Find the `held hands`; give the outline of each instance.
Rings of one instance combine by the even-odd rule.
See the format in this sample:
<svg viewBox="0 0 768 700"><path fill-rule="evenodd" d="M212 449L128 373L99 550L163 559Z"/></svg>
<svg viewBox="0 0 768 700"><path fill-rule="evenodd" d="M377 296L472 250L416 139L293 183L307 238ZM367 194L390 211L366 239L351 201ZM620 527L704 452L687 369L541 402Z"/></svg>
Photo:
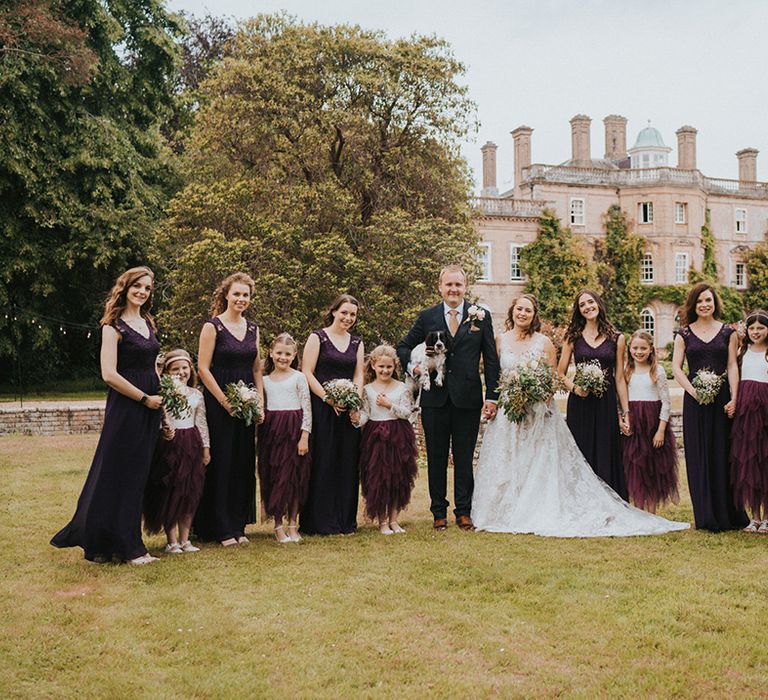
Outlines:
<svg viewBox="0 0 768 700"><path fill-rule="evenodd" d="M497 405L493 402L485 400L482 411L482 418L488 421L491 421L495 419L497 412Z"/></svg>
<svg viewBox="0 0 768 700"><path fill-rule="evenodd" d="M210 463L211 459L211 457L210 448L204 446L203 451L203 455L202 462L203 460L203 465L206 466Z"/></svg>
<svg viewBox="0 0 768 700"><path fill-rule="evenodd" d="M628 436L632 434L632 430L629 419L629 414L628 413L624 414L619 414L619 422L620 430L623 434Z"/></svg>
<svg viewBox="0 0 768 700"><path fill-rule="evenodd" d="M161 438L167 441L171 441L175 435L175 428L169 424L164 421L161 426Z"/></svg>
<svg viewBox="0 0 768 700"><path fill-rule="evenodd" d="M725 412L729 418L733 418L736 408L736 401L732 399L723 407Z"/></svg>

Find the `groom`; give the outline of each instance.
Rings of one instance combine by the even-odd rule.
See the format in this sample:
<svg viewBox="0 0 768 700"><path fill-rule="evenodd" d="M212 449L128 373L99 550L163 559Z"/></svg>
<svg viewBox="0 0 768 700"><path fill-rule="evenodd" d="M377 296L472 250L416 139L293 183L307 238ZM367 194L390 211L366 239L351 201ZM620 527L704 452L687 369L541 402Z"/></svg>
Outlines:
<svg viewBox="0 0 768 700"><path fill-rule="evenodd" d="M470 514L474 483L472 465L479 427L481 412L490 420L496 415L495 393L499 372L499 363L490 315L486 310L473 307L473 314L469 313L470 305L465 301L466 275L459 265L450 265L441 270L438 288L443 300L437 305L421 312L411 330L398 344L397 351L402 367L407 367L412 349L424 341L428 333L434 331L448 331L452 336L443 387L438 387L432 382L430 391L422 391L421 400L422 421L427 451L429 487L435 530L444 530L447 526L447 468L449 452L452 445L454 468L454 512L457 524L463 530L474 530ZM486 389L484 401L479 369L481 355L483 360Z"/></svg>

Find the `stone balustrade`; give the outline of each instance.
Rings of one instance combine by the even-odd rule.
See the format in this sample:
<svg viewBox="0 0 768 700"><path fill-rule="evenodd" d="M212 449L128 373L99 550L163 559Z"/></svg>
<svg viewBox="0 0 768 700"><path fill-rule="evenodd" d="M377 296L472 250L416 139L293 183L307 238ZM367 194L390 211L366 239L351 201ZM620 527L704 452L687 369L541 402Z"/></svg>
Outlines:
<svg viewBox="0 0 768 700"><path fill-rule="evenodd" d="M506 198L488 197L470 197L469 203L472 208L484 216L503 216L519 218L538 218L541 214L544 208L553 204L544 200L526 200Z"/></svg>

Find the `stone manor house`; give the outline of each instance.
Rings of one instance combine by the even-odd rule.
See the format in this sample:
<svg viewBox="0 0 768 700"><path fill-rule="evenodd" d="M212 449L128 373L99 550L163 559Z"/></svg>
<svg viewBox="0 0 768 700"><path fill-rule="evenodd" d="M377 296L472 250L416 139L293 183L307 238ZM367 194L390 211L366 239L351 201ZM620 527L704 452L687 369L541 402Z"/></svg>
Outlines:
<svg viewBox="0 0 768 700"><path fill-rule="evenodd" d="M578 114L571 119L572 157L559 165L532 163L532 127L520 126L511 132L514 144L514 187L500 194L496 185L496 144L489 142L483 146L483 184L481 196L473 198L477 227L481 237L480 277L472 290L492 309L497 326L503 322L511 298L525 286L519 263L519 250L536 238L539 215L545 206L554 209L559 217L584 244L585 250L594 250L594 241L604 235L604 216L610 206L616 203L627 213L631 228L646 239L647 245L640 272L642 284L687 286L689 268L701 269L703 256L700 231L709 209L721 283L740 289L747 287L746 254L765 239L768 228L768 183L756 182L757 149L747 147L737 152L739 180L706 177L696 168L696 129L685 125L677 130L677 165L668 163L670 151L658 130L650 126L641 130L633 146L627 149L626 118L616 115L605 116L605 157L593 159L590 144L590 117ZM654 335L658 348L672 340L677 323L677 305L653 298L642 311L637 323Z"/></svg>

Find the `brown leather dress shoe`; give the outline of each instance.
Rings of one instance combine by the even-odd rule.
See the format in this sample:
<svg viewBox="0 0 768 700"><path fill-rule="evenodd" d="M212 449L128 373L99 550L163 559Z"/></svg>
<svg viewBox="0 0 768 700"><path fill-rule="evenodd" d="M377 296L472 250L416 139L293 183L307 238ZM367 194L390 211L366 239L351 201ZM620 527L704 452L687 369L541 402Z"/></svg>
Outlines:
<svg viewBox="0 0 768 700"><path fill-rule="evenodd" d="M435 518L433 524L433 529L435 530L442 531L447 529L448 523L446 518Z"/></svg>
<svg viewBox="0 0 768 700"><path fill-rule="evenodd" d="M461 515L456 517L457 526L462 530L467 531L473 531L475 528L471 519L470 515Z"/></svg>

